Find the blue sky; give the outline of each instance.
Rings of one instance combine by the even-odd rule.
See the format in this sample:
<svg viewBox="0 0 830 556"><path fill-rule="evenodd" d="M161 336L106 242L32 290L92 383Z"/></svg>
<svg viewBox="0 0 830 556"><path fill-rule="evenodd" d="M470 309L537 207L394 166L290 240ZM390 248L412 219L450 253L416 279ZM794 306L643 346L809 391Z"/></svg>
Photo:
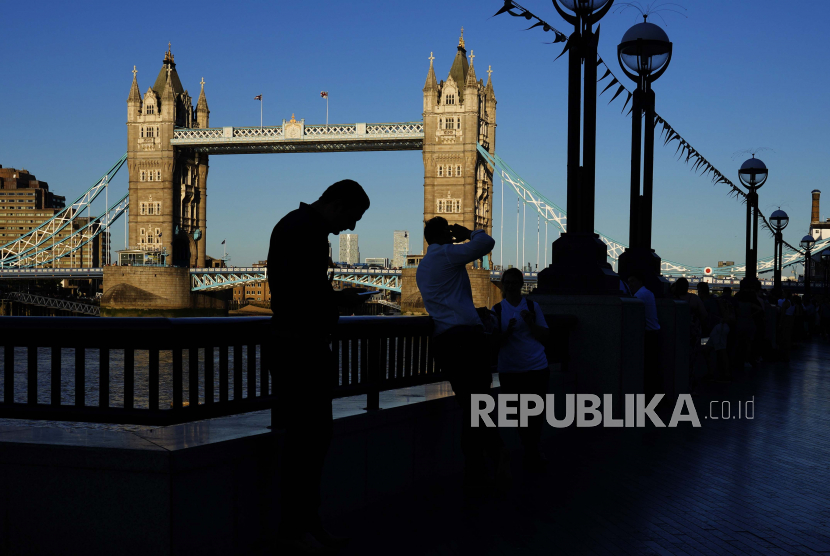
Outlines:
<svg viewBox="0 0 830 556"><path fill-rule="evenodd" d="M369 2L246 2L154 3L74 2L9 3L4 10L5 41L0 56L5 85L0 91L0 165L27 169L69 199L80 195L126 151L126 101L135 64L142 92L153 83L170 40L183 84L195 98L203 76L213 127L259 125L259 103L252 97L263 94L265 125L276 125L293 114L309 123L324 123L325 105L318 92L329 90L331 123L410 121L421 119L422 91L432 51L439 80L447 76L462 25L480 78L491 64L498 105L496 150L524 179L561 206L565 207L566 58L553 62L563 46L543 44L553 37L507 15L491 18L502 1ZM760 192L760 206L768 214L780 204L792 217L784 238L794 244L808 231L811 189L826 189L824 207L829 207L830 191L825 185L828 71L825 39L830 3L813 1L798 11L772 0L684 1L686 17L664 13L675 54L670 68L655 85L658 112L705 157L735 182L743 156L732 153L752 147L771 147L759 155L770 168L770 179ZM221 255L225 238L234 264L244 265L266 257L269 233L280 217L303 201L313 201L328 184L348 176L365 185L373 205L357 228L362 256L391 256L393 229L411 230L413 251L420 251L423 169L420 152L212 156L208 184L208 254ZM727 189L695 174L658 141L655 156L654 247L662 257L694 265L714 265L719 260L743 261L745 207L726 195ZM598 102L597 225L605 234L627 241L630 123L607 93ZM614 49L627 28L638 21L633 10L609 14L602 22L599 52L621 78ZM506 191L504 253L497 248L494 257L512 265L516 259L515 197ZM567 34L569 29L546 0L524 0L520 3ZM524 260L536 262L536 221L529 215ZM111 197L126 192L126 168L113 183ZM494 214L498 241L500 182L496 183ZM761 256L772 254L772 240L762 235ZM123 245L123 225L115 225L114 246Z"/></svg>

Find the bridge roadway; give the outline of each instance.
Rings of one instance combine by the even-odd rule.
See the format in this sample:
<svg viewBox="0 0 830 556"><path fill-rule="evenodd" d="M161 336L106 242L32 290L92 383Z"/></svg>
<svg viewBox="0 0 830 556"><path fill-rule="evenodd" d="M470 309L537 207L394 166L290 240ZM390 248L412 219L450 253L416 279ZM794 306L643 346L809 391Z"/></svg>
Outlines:
<svg viewBox="0 0 830 556"><path fill-rule="evenodd" d="M231 288L237 285L262 281L267 279L267 269L262 267L229 267L225 268L191 268L191 291L207 291ZM401 293L401 269L358 268L334 267L335 280L359 286L386 290ZM0 269L0 280L5 279L103 279L103 268L69 268L65 269L39 268L27 268L23 269ZM705 280L715 287L736 287L740 285L740 278L716 278L712 277ZM537 272L524 272L525 283L537 282ZM500 280L502 271L491 271L491 280L495 282ZM704 278L700 277L690 277L689 281L692 288ZM763 288L772 288L773 280L760 280ZM673 283L679 277L669 276L668 280Z"/></svg>

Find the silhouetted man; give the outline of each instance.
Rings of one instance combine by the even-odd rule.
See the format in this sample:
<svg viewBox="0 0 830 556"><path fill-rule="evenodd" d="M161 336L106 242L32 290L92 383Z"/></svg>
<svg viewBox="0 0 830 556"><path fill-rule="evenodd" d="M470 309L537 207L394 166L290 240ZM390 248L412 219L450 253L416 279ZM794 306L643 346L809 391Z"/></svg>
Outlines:
<svg viewBox="0 0 830 556"><path fill-rule="evenodd" d="M417 269L416 280L426 308L434 323L432 343L436 361L447 375L462 411L462 427L461 444L465 459L465 489L472 490L486 486L489 480L484 459L485 452L497 462L497 477L504 485L509 479L507 455L497 429L485 427L481 422L477 428L471 428L471 394L489 394L492 378L483 326L472 299L472 292L466 265L481 258L492 250L496 242L482 230L471 231L460 225L449 225L443 217L435 217L427 222L424 229L424 238L429 245L426 253ZM462 244L455 243L471 240Z"/></svg>
<svg viewBox="0 0 830 556"><path fill-rule="evenodd" d="M344 180L331 185L318 200L309 205L304 203L281 219L272 232L268 257L268 280L272 294L273 324L276 334L269 367L275 390L279 399L277 409L286 432L282 459L280 544L300 553L317 554L344 545L346 540L333 537L323 528L318 511L321 502L320 483L324 461L332 437L332 391L338 380L338 364L330 349L330 342L338 321L338 306L353 307L362 302L357 289L334 291L327 276L329 264L328 236L353 229L370 205L369 197L356 181ZM297 283L298 270L306 279Z"/></svg>

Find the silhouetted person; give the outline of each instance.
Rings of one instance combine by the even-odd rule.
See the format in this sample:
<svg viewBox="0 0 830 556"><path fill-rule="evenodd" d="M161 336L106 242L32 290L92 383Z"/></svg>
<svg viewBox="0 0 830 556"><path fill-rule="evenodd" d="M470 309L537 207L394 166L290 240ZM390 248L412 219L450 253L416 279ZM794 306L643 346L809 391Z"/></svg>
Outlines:
<svg viewBox="0 0 830 556"><path fill-rule="evenodd" d="M472 300L472 292L466 265L481 258L492 250L496 242L482 230L471 231L460 225L449 225L443 217L435 217L427 222L424 229L424 238L428 245L427 252L417 268L416 280L427 311L433 319L434 326L432 342L436 361L447 375L462 411L461 445L465 459L465 490L471 491L487 486L489 478L484 457L485 453L496 461L496 475L503 486L509 481L509 461L497 429L485 427L481 422L477 428L471 428L471 394L489 394L492 379L483 325ZM455 244L469 239L469 243Z"/></svg>
<svg viewBox="0 0 830 556"><path fill-rule="evenodd" d="M338 363L330 348L331 337L338 323L338 306L353 307L362 302L357 289L334 291L328 278L328 235L353 229L370 205L369 197L356 181L344 180L331 185L318 200L309 205L304 203L281 219L272 232L268 257L268 278L273 297L275 339L270 355L270 373L279 402L275 409L285 429L281 476L281 520L278 539L282 546L299 553L314 554L344 545L346 540L333 537L324 528L318 512L321 501L320 484L324 461L332 436L332 392L338 381ZM297 268L302 268L305 278L301 284L297 282ZM285 292L278 300L276 292Z"/></svg>
<svg viewBox="0 0 830 556"><path fill-rule="evenodd" d="M701 341L702 323L706 322L708 315L701 299L696 295L689 293L689 281L684 277L680 277L673 286L675 298L679 300L687 301L690 306L691 319L690 328L690 341L689 376L690 391L694 392L697 382L694 372L697 358L701 350Z"/></svg>
<svg viewBox="0 0 830 556"><path fill-rule="evenodd" d="M550 373L544 345L549 336L549 330L539 305L522 296L523 274L518 268L510 268L503 273L501 282L504 299L492 308L496 317L499 348L498 366L501 394L536 394L544 400L547 393ZM547 462L538 447L545 418L544 413L528 417L528 427L519 427L518 431L524 450L523 465L531 471L544 471Z"/></svg>
<svg viewBox="0 0 830 556"><path fill-rule="evenodd" d="M662 378L659 363L659 335L660 325L657 317L656 302L653 293L644 286L644 280L642 274L634 273L628 277L628 284L634 296L645 304L644 365L644 388L647 401L654 395L662 392Z"/></svg>

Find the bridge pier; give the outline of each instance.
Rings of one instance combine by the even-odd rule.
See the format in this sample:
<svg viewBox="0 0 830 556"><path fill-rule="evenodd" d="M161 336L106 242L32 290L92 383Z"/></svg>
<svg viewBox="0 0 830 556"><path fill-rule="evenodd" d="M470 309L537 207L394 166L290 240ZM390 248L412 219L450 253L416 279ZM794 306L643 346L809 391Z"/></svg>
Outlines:
<svg viewBox="0 0 830 556"><path fill-rule="evenodd" d="M190 269L178 267L139 267L117 266L104 268L104 292L101 302L101 316L197 317L220 316L227 316L228 304L233 290L223 290L207 292L191 292Z"/></svg>

